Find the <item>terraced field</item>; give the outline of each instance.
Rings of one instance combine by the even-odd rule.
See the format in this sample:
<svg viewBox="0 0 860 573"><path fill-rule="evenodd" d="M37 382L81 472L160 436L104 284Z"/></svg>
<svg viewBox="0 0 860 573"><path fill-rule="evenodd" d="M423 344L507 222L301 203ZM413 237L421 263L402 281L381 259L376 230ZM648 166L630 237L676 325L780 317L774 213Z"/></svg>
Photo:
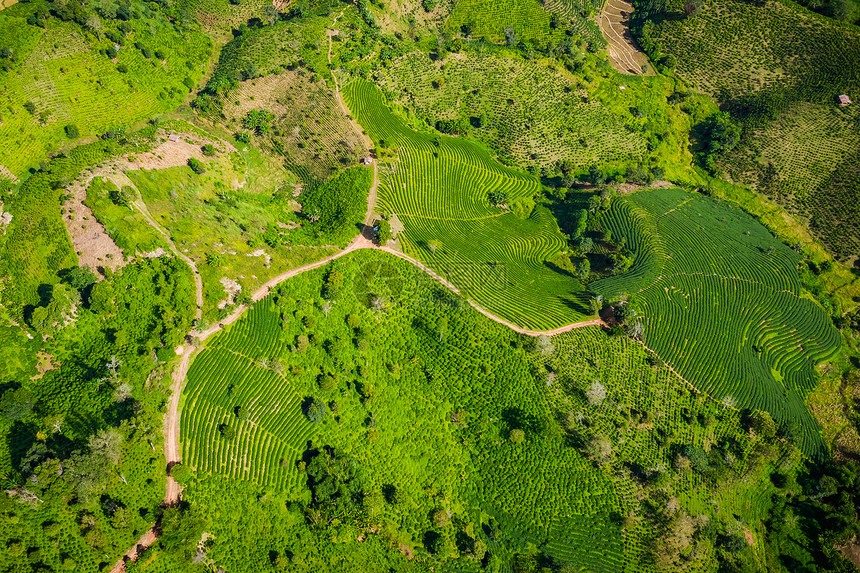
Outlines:
<svg viewBox="0 0 860 573"><path fill-rule="evenodd" d="M666 53L676 56L679 74L691 83L723 100L770 90L775 100L780 98L779 90L787 88L802 94L805 99L833 103L836 95L859 89L858 72L860 68L860 31L855 27L839 25L829 18L813 13L793 3L771 0L759 4L734 0L709 0L695 16L668 19L656 28L652 36L662 44Z"/></svg>
<svg viewBox="0 0 860 573"><path fill-rule="evenodd" d="M554 328L580 319L584 313L585 291L576 280L551 270L544 264L565 248L565 241L551 215L542 208L531 209L531 199L539 190L538 180L498 164L485 149L468 140L449 137L436 137L411 130L386 107L382 94L370 83L358 79L345 87L344 94L348 105L374 142L383 147L395 149L397 161L380 166L381 180L379 188L377 209L384 213L395 213L406 227L399 239L404 252L421 260L487 309L523 327L541 330ZM489 203L489 192L504 191L513 210L523 204L523 217Z"/></svg>
<svg viewBox="0 0 860 573"><path fill-rule="evenodd" d="M670 123L659 106L647 106L648 119L633 118L628 110L636 105L645 110L643 99L608 83L600 88L569 79L555 69L530 66L523 62L493 54L469 53L449 56L442 67L425 53L412 52L392 62L391 66L376 71L377 83L394 102L413 110L418 118L431 124L441 119L476 118L486 115L486 126L472 129L471 135L493 146L503 156L518 165L550 166L561 160L570 160L578 169L585 170L593 163L610 165L648 157L648 141L637 128L646 122L663 125ZM444 84L432 83L437 78L444 78ZM661 86L651 86L655 92L661 91Z"/></svg>
<svg viewBox="0 0 860 573"><path fill-rule="evenodd" d="M805 220L816 237L839 259L850 259L860 253L860 182L854 173L860 160L856 155L860 145L860 106L837 107L830 103L799 102L790 106L773 121L749 134L749 145L741 146L718 163L734 180L753 186Z"/></svg>
<svg viewBox="0 0 860 573"><path fill-rule="evenodd" d="M297 486L299 477L294 464L314 431L301 412L301 399L284 376L271 366L280 352L281 315L268 300L259 304L226 333L220 336L197 357L189 370L181 420L181 435L187 439L182 461L203 473L215 473L264 485L271 485L291 491ZM222 436L221 424L226 424L235 430L235 438L227 440ZM243 408L243 417L237 416L236 408Z"/></svg>
<svg viewBox="0 0 860 573"><path fill-rule="evenodd" d="M839 332L833 327L826 312L804 294L796 270L801 257L769 234L766 229L735 207L676 189L642 192L614 203L605 222L616 237L624 237L636 256L631 272L592 284L593 290L610 298L631 294L641 315L644 332L641 339L687 381L715 399L737 407L768 410L777 421L798 420L802 422L803 438L802 449L808 454L818 454L822 445L817 426L805 406L805 396L816 386L816 365L832 356L840 346Z"/></svg>
<svg viewBox="0 0 860 573"><path fill-rule="evenodd" d="M200 64L205 60L209 45L208 39L198 34L180 35L164 20L135 20L129 24L137 41L161 52L166 59L147 58L131 44L118 48L116 62L95 51L103 45L86 38L75 25L52 21L46 31L24 23L23 19L11 17L17 6L10 9L10 17L0 21L2 36L10 26L12 33L22 36L20 51L16 51L18 65L5 72L0 71L0 105L5 110L0 125L0 163L20 177L35 159L44 157L65 141L64 127L72 123L80 128L82 136L100 135L110 129L116 129L177 107L190 90L182 81L188 76L193 83L202 75ZM30 101L35 107L33 113L26 111L23 106ZM121 63L127 72L118 71Z"/></svg>

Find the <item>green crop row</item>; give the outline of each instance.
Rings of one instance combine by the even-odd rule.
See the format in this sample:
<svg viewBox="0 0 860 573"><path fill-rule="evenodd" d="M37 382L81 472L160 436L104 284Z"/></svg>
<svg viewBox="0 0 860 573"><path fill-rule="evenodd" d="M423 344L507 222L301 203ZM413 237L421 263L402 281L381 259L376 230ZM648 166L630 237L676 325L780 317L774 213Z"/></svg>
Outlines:
<svg viewBox="0 0 860 573"><path fill-rule="evenodd" d="M662 190L639 193L615 202L604 222L616 238L624 238L634 253L634 265L626 275L593 283L593 290L612 299L629 293L641 316L642 340L691 384L715 398L736 407L768 410L777 421L800 420L804 436L802 448L809 454L820 452L821 444L817 426L804 404L805 396L815 387L815 366L833 355L841 341L826 312L803 295L796 267L801 258L737 208L679 190Z"/></svg>
<svg viewBox="0 0 860 573"><path fill-rule="evenodd" d="M539 192L538 182L533 178L501 165L482 147L464 138L438 137L413 131L388 109L379 90L364 80L356 80L345 87L345 96L350 108L379 148L395 150L396 161L380 165L379 210L396 214L406 228L399 239L405 253L421 260L481 305L518 325L539 329L557 327L575 320L585 314L583 289L576 279L553 270L545 264L565 248L565 241L552 217L542 208L533 208L532 197ZM490 204L489 198L492 192L505 195L508 209Z"/></svg>

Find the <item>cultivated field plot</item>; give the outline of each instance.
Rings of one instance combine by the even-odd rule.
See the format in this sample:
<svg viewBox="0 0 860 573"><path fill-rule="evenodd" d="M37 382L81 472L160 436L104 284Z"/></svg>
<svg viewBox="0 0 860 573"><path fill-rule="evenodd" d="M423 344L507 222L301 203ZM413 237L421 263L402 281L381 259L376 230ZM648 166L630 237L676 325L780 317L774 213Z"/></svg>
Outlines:
<svg viewBox="0 0 860 573"><path fill-rule="evenodd" d="M345 87L344 94L348 105L373 140L382 147L396 149L397 162L381 165L377 211L397 214L406 228L399 238L404 252L422 260L485 308L521 326L536 329L552 329L580 319L585 312L583 288L576 280L550 270L545 264L565 248L565 241L552 217L544 210L527 208L522 218L505 209L489 204L490 192L505 192L509 205L528 204L540 188L536 179L501 165L483 148L466 139L446 137L437 138L408 129L386 106L381 92L369 82L357 80Z"/></svg>
<svg viewBox="0 0 860 573"><path fill-rule="evenodd" d="M197 357L189 370L181 419L181 435L187 440L182 460L202 473L217 473L230 477L291 490L299 484L295 463L312 434L313 428L301 413L301 399L287 379L272 366L281 350L279 338L281 331L280 314L271 307L271 299L266 299L252 310L228 332L220 336ZM227 424L234 428L235 438L229 441L221 438L220 424ZM244 408L244 413L238 417L236 408Z"/></svg>
<svg viewBox="0 0 860 573"><path fill-rule="evenodd" d="M789 107L775 119L751 135L749 145L738 149L718 163L737 181L752 185L807 221L815 236L838 258L854 257L860 252L860 180L856 176L860 143L860 106L837 107L829 103L798 102Z"/></svg>
<svg viewBox="0 0 860 573"><path fill-rule="evenodd" d="M0 105L4 110L0 128L0 163L19 176L36 160L44 157L66 139L64 126L75 124L83 136L100 135L110 129L116 129L177 107L190 89L182 82L187 78L194 83L202 74L200 67L209 48L209 40L198 34L180 35L167 20L132 20L128 25L132 27L125 45L116 50L116 63L96 51L105 45L83 35L77 27L67 23L50 21L46 30L20 23L21 18L5 18L0 23L0 36L5 36L7 27L24 39L17 41L16 61L22 63L0 74ZM148 58L134 46L138 42L147 50ZM155 58L150 50L157 50L165 59ZM23 107L29 102L34 106L32 114ZM119 65L125 66L126 72L119 72ZM5 37L0 46L5 47Z"/></svg>
<svg viewBox="0 0 860 573"><path fill-rule="evenodd" d="M585 169L593 163L604 164L647 156L647 140L640 132L627 128L642 122L629 115L627 109L642 102L627 101L626 93L617 89L594 98L582 87L572 82L554 69L530 66L520 61L491 54L449 55L443 69L425 53L413 52L393 61L390 67L377 70L378 83L397 103L414 110L419 118L432 124L441 119L477 119L486 114L486 127L472 130L474 136L497 147L500 154L520 165L550 166L557 161L569 159L579 168ZM624 110L624 116L612 112L601 100L604 96ZM437 79L445 79L441 86Z"/></svg>
<svg viewBox="0 0 860 573"><path fill-rule="evenodd" d="M298 496L307 477L295 463L312 440L314 448L327 444L343 450L364 469L366 494L394 489L400 501L378 510L408 535L416 552L432 551L426 532L435 528L428 516L442 503L449 504L456 524L474 523L470 536L481 536L481 523L500 531L494 559L503 564L512 557L505 546L552 541L552 554L560 561L596 571L622 568L625 558L621 528L609 518L619 502L612 479L567 443L546 397L549 392L538 370L545 358L520 344L522 338L458 301L415 266L382 253L361 250L338 260L332 266L303 274L287 281L224 332L214 337L192 363L184 393L182 413L183 462L194 468L201 479L214 473L273 487ZM398 300L383 311L365 303L361 293L381 286L367 277L374 274L384 282L397 282ZM343 275L342 291L328 299L321 298L326 275L334 268ZM327 405L326 416L312 424L302 411L311 398ZM515 446L506 438L511 427L525 427L528 443ZM604 335L596 328L574 340L597 340ZM627 342L631 364L645 352ZM223 425L233 428L235 435L226 439ZM465 412L455 424L451 414L459 410ZM582 356L595 349L586 343Z"/></svg>
<svg viewBox="0 0 860 573"><path fill-rule="evenodd" d="M326 179L339 169L356 164L369 153L361 133L354 128L338 103L334 90L320 78L314 80L308 72L300 68L292 71L282 70L277 74L243 82L231 93L224 107L224 113L236 129L249 111L257 109L265 109L275 114L276 118L273 122L274 132L270 145L275 153L283 155L288 163L306 168L316 179Z"/></svg>
<svg viewBox="0 0 860 573"><path fill-rule="evenodd" d="M857 89L860 70L860 32L855 28L838 26L831 20L795 5L772 0L759 4L737 0L708 0L697 14L686 18L668 19L656 27L653 37L663 45L664 52L676 56L678 73L699 88L722 99L752 94L768 88L789 88L799 90L810 99L832 102L837 94Z"/></svg>
<svg viewBox="0 0 860 573"><path fill-rule="evenodd" d="M740 408L757 408L769 411L776 421L801 420L804 438L802 448L807 454L818 453L823 445L803 399L816 386L815 366L838 350L841 341L826 312L803 294L796 267L801 257L770 235L765 228L737 208L677 189L641 192L613 203L606 222L615 237L624 237L635 253L635 261L630 273L596 282L590 287L612 299L625 293L634 296L644 330L642 340L691 384L716 399Z"/></svg>
<svg viewBox="0 0 860 573"><path fill-rule="evenodd" d="M537 0L493 0L489 1L473 0L460 0L456 5L448 20L447 25L454 32L470 31L472 37L481 38L494 43L503 43L507 42L506 29L511 27L516 39L544 44L549 40L556 44L564 35L564 30L560 27L554 30L550 28L550 14L542 9Z"/></svg>

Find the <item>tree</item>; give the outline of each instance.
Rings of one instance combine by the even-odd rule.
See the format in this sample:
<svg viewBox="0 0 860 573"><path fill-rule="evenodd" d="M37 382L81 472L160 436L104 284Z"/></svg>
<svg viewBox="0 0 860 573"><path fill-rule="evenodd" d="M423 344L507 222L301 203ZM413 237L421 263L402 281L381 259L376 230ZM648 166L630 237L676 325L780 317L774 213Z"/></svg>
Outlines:
<svg viewBox="0 0 860 573"><path fill-rule="evenodd" d="M111 428L100 431L89 438L88 443L91 456L98 460L104 465L116 466L119 462L122 452L122 436L116 428Z"/></svg>
<svg viewBox="0 0 860 573"><path fill-rule="evenodd" d="M769 440L774 438L777 432L777 426L770 414L766 411L760 410L755 410L750 417L749 422L750 428L759 436L765 440Z"/></svg>
<svg viewBox="0 0 860 573"><path fill-rule="evenodd" d="M92 13L87 16L85 23L85 27L96 34L97 38L100 38L100 33L103 27L102 23L100 19L96 13Z"/></svg>
<svg viewBox="0 0 860 573"><path fill-rule="evenodd" d="M578 246L579 250L584 254L590 253L593 249L594 245L593 240L589 237L584 237L579 240Z"/></svg>
<svg viewBox="0 0 860 573"><path fill-rule="evenodd" d="M204 164L196 158L191 157L187 160L188 165L192 170L195 174L202 175L206 170Z"/></svg>
<svg viewBox="0 0 860 573"><path fill-rule="evenodd" d="M601 208L602 204L601 198L597 195L591 195L588 200L588 210L591 214L597 211Z"/></svg>
<svg viewBox="0 0 860 573"><path fill-rule="evenodd" d="M35 112L36 107L34 103L33 102L28 100L28 101L23 104L24 109L30 113L30 114L34 114Z"/></svg>
<svg viewBox="0 0 860 573"><path fill-rule="evenodd" d="M592 164L589 168L588 175L588 180L595 186L599 186L604 184L606 180L606 176L600 168L596 164Z"/></svg>
<svg viewBox="0 0 860 573"><path fill-rule="evenodd" d="M263 17L265 22L270 26L274 25L279 19L280 15L277 9L271 4L267 4L263 10Z"/></svg>
<svg viewBox="0 0 860 573"><path fill-rule="evenodd" d="M515 33L513 28L509 26L504 28L504 31L506 39L506 44L509 46L513 46L517 45L518 41L517 35Z"/></svg>
<svg viewBox="0 0 860 573"><path fill-rule="evenodd" d="M221 433L222 438L228 441L232 441L236 436L236 432L234 428L228 424L224 423L221 423L218 428L220 435Z"/></svg>
<svg viewBox="0 0 860 573"><path fill-rule="evenodd" d="M588 211L585 209L581 209L577 212L573 234L572 232L574 238L580 238L587 228L588 216Z"/></svg>
<svg viewBox="0 0 860 573"><path fill-rule="evenodd" d="M31 412L36 402L36 396L24 387L16 389L9 389L5 391L0 399L0 417L10 422L16 421L21 419Z"/></svg>
<svg viewBox="0 0 860 573"><path fill-rule="evenodd" d="M320 422L328 415L328 408L325 403L315 398L306 399L304 407L304 413L309 422L315 424Z"/></svg>
<svg viewBox="0 0 860 573"><path fill-rule="evenodd" d="M588 441L585 448L585 452L589 457L602 464L607 462L611 459L612 447L609 438L601 434L595 434Z"/></svg>
<svg viewBox="0 0 860 573"><path fill-rule="evenodd" d="M246 129L254 131L259 135L267 133L271 130L271 122L275 119L275 115L271 111L261 109L249 111L243 121L243 125Z"/></svg>
<svg viewBox="0 0 860 573"><path fill-rule="evenodd" d="M79 135L79 131L76 125L72 124L67 124L64 129L66 135L68 139L76 139Z"/></svg>
<svg viewBox="0 0 860 573"><path fill-rule="evenodd" d="M206 145L202 146L201 150L204 156L210 157L214 156L216 152L214 146L211 144L204 144Z"/></svg>
<svg viewBox="0 0 860 573"><path fill-rule="evenodd" d="M740 142L741 128L735 123L727 112L719 112L705 121L702 128L703 158L704 165L712 172L716 170L716 159L730 151Z"/></svg>
<svg viewBox="0 0 860 573"><path fill-rule="evenodd" d="M193 477L193 473L189 467L181 463L177 463L172 466L170 470L170 474L173 479L180 484L185 484L189 482Z"/></svg>
<svg viewBox="0 0 860 573"><path fill-rule="evenodd" d="M551 355L554 351L554 346L552 340L549 336L545 335L540 335L535 339L535 343L534 348L536 353L545 356Z"/></svg>
<svg viewBox="0 0 860 573"><path fill-rule="evenodd" d="M197 552L197 546L207 526L206 521L195 515L188 509L180 507L170 507L165 510L161 519L161 532L158 541L163 550L174 555L181 561L186 562L192 559Z"/></svg>
<svg viewBox="0 0 860 573"><path fill-rule="evenodd" d="M685 0L683 7L684 13L688 16L694 15L700 12L703 6L703 0Z"/></svg>
<svg viewBox="0 0 860 573"><path fill-rule="evenodd" d="M525 440L525 432L521 429L514 429L510 431L509 438L510 442L516 444L522 444Z"/></svg>
<svg viewBox="0 0 860 573"><path fill-rule="evenodd" d="M438 509L433 512L432 517L433 522L436 527L441 528L447 527L450 523L450 516L446 510L442 509Z"/></svg>
<svg viewBox="0 0 860 573"><path fill-rule="evenodd" d="M389 221L382 219L377 222L376 240L377 244L381 246L385 246L393 237L393 235Z"/></svg>
<svg viewBox="0 0 860 573"><path fill-rule="evenodd" d="M585 393L587 399L590 405L596 406L602 403L606 397L606 387L598 381L594 380L587 389Z"/></svg>

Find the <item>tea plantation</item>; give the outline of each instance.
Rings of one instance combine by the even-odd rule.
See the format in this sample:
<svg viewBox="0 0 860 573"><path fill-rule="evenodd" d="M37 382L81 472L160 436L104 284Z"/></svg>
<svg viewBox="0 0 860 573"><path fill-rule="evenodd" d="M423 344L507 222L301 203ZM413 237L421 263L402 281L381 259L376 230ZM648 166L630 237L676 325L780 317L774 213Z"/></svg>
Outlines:
<svg viewBox="0 0 860 573"><path fill-rule="evenodd" d="M574 278L556 272L543 264L565 248L565 241L551 215L543 208L534 206L533 197L541 190L537 180L500 164L484 149L473 142L459 138L433 136L413 131L387 108L380 91L367 82L357 80L345 87L345 95L350 108L378 146L396 150L397 161L381 166L382 179L379 189L378 211L396 214L406 229L398 236L404 252L419 258L487 309L523 327L538 329L551 329L572 322L588 312L584 291ZM495 192L505 193L510 210L491 205L489 196Z"/></svg>
<svg viewBox="0 0 860 573"><path fill-rule="evenodd" d="M860 15L859 0L559 0L4 0L0 10L0 573L346 573L754 573L847 573L860 569Z"/></svg>
<svg viewBox="0 0 860 573"><path fill-rule="evenodd" d="M636 257L629 273L593 283L592 288L611 299L628 295L642 318L642 341L698 389L735 407L766 410L778 421L794 420L801 423L804 435L803 450L810 455L822 454L817 425L809 414L803 398L815 387L815 366L833 355L841 347L839 332L833 327L826 312L804 293L798 270L801 257L769 234L767 230L735 207L679 190L644 191L613 203L605 222L615 237L624 237Z"/></svg>

